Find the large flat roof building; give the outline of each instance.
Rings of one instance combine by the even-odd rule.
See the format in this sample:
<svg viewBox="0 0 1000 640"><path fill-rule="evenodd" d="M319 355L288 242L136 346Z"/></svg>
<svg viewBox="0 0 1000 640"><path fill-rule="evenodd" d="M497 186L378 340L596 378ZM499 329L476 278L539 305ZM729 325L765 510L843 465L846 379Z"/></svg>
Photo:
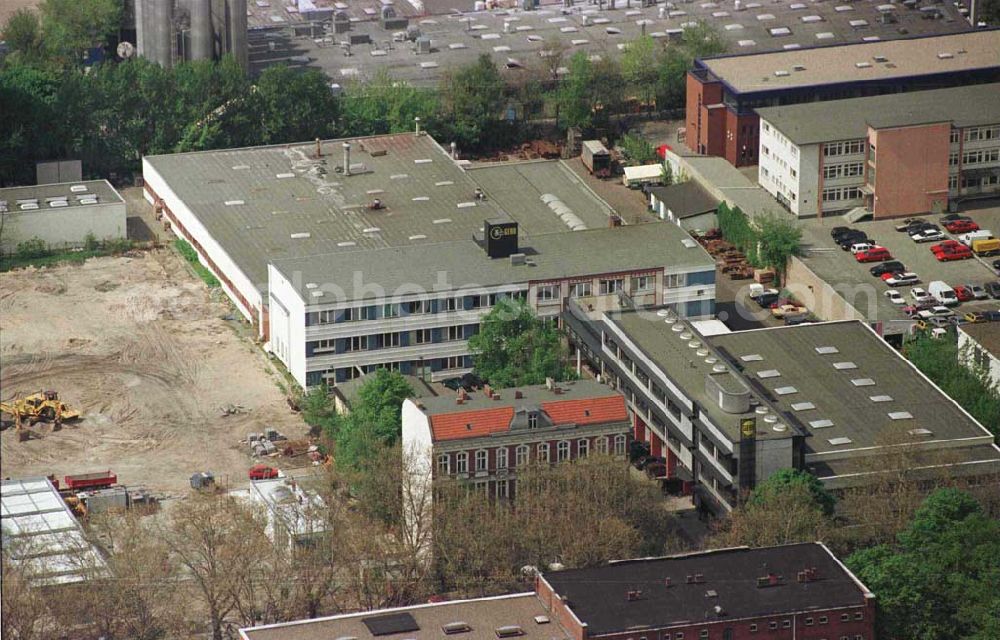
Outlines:
<svg viewBox="0 0 1000 640"><path fill-rule="evenodd" d="M0 249L12 253L19 244L38 239L51 249L79 248L91 237L97 241L126 238L126 206L124 200L107 180L84 181L4 188L0 188L0 213L3 217L3 233L0 237Z"/></svg>
<svg viewBox="0 0 1000 640"><path fill-rule="evenodd" d="M700 153L724 157L735 166L755 165L758 160L758 108L1000 81L1000 30L978 30L963 33L884 41L856 43L758 54L725 56L696 60L687 80L686 123L688 146Z"/></svg>
<svg viewBox="0 0 1000 640"><path fill-rule="evenodd" d="M760 120L759 183L793 213L806 218L862 206L877 217L892 217L945 209L950 201L973 197L991 197L1000 192L1000 82L962 87L756 109Z"/></svg>
<svg viewBox="0 0 1000 640"><path fill-rule="evenodd" d="M466 340L478 330L479 319L504 297L524 298L542 316L556 319L568 297L627 295L639 305L670 304L687 316L712 315L714 302L714 264L710 256L682 230L673 225L613 226L613 211L559 161L520 163L469 168L449 155L428 135L413 133L350 140L150 157L144 158L146 194L219 279L226 292L301 385L342 382L381 367L436 379L462 374L472 365Z"/></svg>
<svg viewBox="0 0 1000 640"><path fill-rule="evenodd" d="M1000 470L1000 452L992 434L863 323L855 321L820 323L701 336L690 324L670 314L658 315L644 310L605 315L595 322L573 305L568 310L570 335L593 365L624 394L635 417L634 438L649 441L655 455L664 455L679 478L695 483L691 490L711 508L726 511L737 504L739 495L781 468L801 468L814 474L833 490L865 485L873 475L889 469L891 453L906 448L913 456L911 472L934 474L934 468L947 468L950 475L988 476Z"/></svg>

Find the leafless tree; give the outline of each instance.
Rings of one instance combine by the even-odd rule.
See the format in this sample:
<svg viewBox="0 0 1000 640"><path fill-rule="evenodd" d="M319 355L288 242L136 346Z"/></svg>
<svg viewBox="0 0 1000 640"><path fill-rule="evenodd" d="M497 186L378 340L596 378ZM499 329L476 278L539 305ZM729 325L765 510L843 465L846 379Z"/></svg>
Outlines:
<svg viewBox="0 0 1000 640"><path fill-rule="evenodd" d="M760 503L749 502L737 508L726 518L717 523L717 529L707 542L709 548L740 546L762 547L799 542L826 540L835 523L815 502L806 486L791 486L785 491L770 497L766 502Z"/></svg>
<svg viewBox="0 0 1000 640"><path fill-rule="evenodd" d="M49 618L47 600L41 590L31 585L30 580L18 563L10 561L6 552L0 558L0 572L2 572L2 587L0 597L0 636L5 640L34 640L44 638Z"/></svg>

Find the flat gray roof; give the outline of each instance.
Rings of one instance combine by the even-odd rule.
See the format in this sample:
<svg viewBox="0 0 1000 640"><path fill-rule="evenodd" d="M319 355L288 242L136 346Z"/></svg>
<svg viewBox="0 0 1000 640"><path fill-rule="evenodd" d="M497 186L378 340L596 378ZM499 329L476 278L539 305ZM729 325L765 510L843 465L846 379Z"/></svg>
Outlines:
<svg viewBox="0 0 1000 640"><path fill-rule="evenodd" d="M960 87L832 101L804 103L779 107L757 108L757 114L798 145L820 143L830 141L865 138L869 125L875 128L906 126L951 121L955 127L967 127L1000 123L1000 82Z"/></svg>
<svg viewBox="0 0 1000 640"><path fill-rule="evenodd" d="M703 64L717 77L738 92L747 93L829 84L870 81L989 68L1000 68L1000 30L977 30L962 33L905 39L858 43L738 56L727 56L703 59ZM875 62L875 56L884 56L887 62ZM803 71L794 71L796 64L805 67ZM859 67L858 63L869 65Z"/></svg>
<svg viewBox="0 0 1000 640"><path fill-rule="evenodd" d="M968 336L996 358L1000 358L1000 323L996 322L986 322L984 323L973 323L965 324L959 327L959 331L965 332Z"/></svg>
<svg viewBox="0 0 1000 640"><path fill-rule="evenodd" d="M776 214L783 217L787 216L775 199L769 193L722 157L689 155L681 156L676 154L690 180L696 182L710 195L726 202L731 206L737 206L749 217L768 214Z"/></svg>
<svg viewBox="0 0 1000 640"><path fill-rule="evenodd" d="M8 211L16 212L23 211L42 211L51 209L81 206L93 206L94 203L81 204L81 200L86 201L96 197L96 204L123 203L123 199L107 180L93 180L87 181L60 183L4 188L0 188L0 211L6 207ZM38 209L23 209L17 204L18 200L37 200ZM64 207L52 207L50 201L65 200L68 204Z"/></svg>
<svg viewBox="0 0 1000 640"><path fill-rule="evenodd" d="M618 396L618 392L590 378L556 383L562 391L558 394L543 385L536 385L513 388L493 389L500 394L500 400L495 400L480 391L469 393L461 405L457 405L454 394L422 399L423 411L428 416L457 413L505 407L518 407L524 405L538 405L544 402L554 402ZM515 399L515 392L520 392L522 397Z"/></svg>
<svg viewBox="0 0 1000 640"><path fill-rule="evenodd" d="M988 448L992 449L992 436L950 398L935 387L887 343L859 321L821 323L737 332L707 338L716 349L725 349L742 368L744 377L755 380L771 395L770 402L781 411L795 416L809 435L805 443L808 454L851 450L884 444L921 443L986 438ZM810 402L815 408L795 409L793 405ZM786 387L794 390L780 395L774 390ZM761 371L777 371L779 375L761 376ZM745 361L744 356L760 356Z"/></svg>
<svg viewBox="0 0 1000 640"><path fill-rule="evenodd" d="M697 181L689 180L688 181L672 185L650 187L649 192L659 200L666 203L675 216L681 219L715 211L719 203L719 199L708 193Z"/></svg>
<svg viewBox="0 0 1000 640"><path fill-rule="evenodd" d="M421 247L471 238L489 217L517 220L522 236L570 230L539 197L543 191L556 194L590 227L606 227L611 208L583 186L559 161L530 162L524 169L518 163L467 170L457 164L431 136L407 133L350 140L352 173L349 177L335 171L343 166L343 140L322 142L322 158L315 158L315 143L307 143L144 157L145 169L159 174L262 293L267 290L267 264L271 261L329 253L362 252L389 247ZM367 207L377 197L386 208L374 211ZM476 201L475 189L483 187L488 198Z"/></svg>
<svg viewBox="0 0 1000 640"><path fill-rule="evenodd" d="M275 260L272 265L294 285L305 300L316 305L374 297L373 287L380 288L384 296L437 292L605 274L666 268L680 272L714 269L714 260L699 244L682 242L691 237L676 225L655 222L645 224L537 235L520 243L520 250L526 254L527 264L513 265L508 258L489 259L483 248L471 239L450 242L393 247L362 252L345 250L299 258ZM369 286L362 297L354 291L356 276ZM317 291L323 291L325 296L315 296Z"/></svg>
<svg viewBox="0 0 1000 640"><path fill-rule="evenodd" d="M518 625L523 632L519 637L529 640L569 640L570 636L554 619L550 620L548 612L533 592L480 599L428 604L402 608L380 610L241 629L239 634L247 640L332 640L336 638L354 638L364 640L384 637L421 639L442 638L446 636L442 628L449 623L464 622L471 628L471 632L462 633L459 637L480 638L497 638L496 628ZM365 622L375 625L380 617L391 627L391 622L397 622L396 629L405 627L406 631L376 635ZM536 616L543 616L544 622L536 622Z"/></svg>

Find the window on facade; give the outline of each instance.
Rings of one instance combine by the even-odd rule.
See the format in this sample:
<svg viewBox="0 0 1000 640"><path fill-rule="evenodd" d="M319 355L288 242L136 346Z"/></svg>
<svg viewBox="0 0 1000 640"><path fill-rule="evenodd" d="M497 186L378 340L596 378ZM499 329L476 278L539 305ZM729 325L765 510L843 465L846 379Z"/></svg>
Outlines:
<svg viewBox="0 0 1000 640"><path fill-rule="evenodd" d="M707 638L709 637L709 633L708 629L701 629L699 632L699 637L702 638Z"/></svg>
<svg viewBox="0 0 1000 640"><path fill-rule="evenodd" d="M791 620L787 619L782 622L782 627L785 628L790 628L791 626Z"/></svg>
<svg viewBox="0 0 1000 640"><path fill-rule="evenodd" d="M476 471L486 471L488 468L488 452L485 450L478 450L475 454L475 465Z"/></svg>
<svg viewBox="0 0 1000 640"><path fill-rule="evenodd" d="M456 456L456 473L468 473L468 452L459 452Z"/></svg>
<svg viewBox="0 0 1000 640"><path fill-rule="evenodd" d="M766 145L762 145L761 148L762 155L766 157L770 155L768 147Z"/></svg>
<svg viewBox="0 0 1000 640"><path fill-rule="evenodd" d="M463 326L459 325L451 326L445 328L445 339L448 341L453 341L462 340L464 336Z"/></svg>
<svg viewBox="0 0 1000 640"><path fill-rule="evenodd" d="M517 467L521 467L527 464L529 460L529 454L530 450L527 445L519 445L515 451L515 464Z"/></svg>
<svg viewBox="0 0 1000 640"><path fill-rule="evenodd" d="M414 332L414 344L424 344L432 342L432 331L429 329L424 329L422 330L418 330Z"/></svg>
<svg viewBox="0 0 1000 640"><path fill-rule="evenodd" d="M614 455L624 455L626 451L626 441L627 439L625 435L619 434L614 437Z"/></svg>
<svg viewBox="0 0 1000 640"><path fill-rule="evenodd" d="M751 633L757 633L758 629L758 625L755 623L753 623L749 625L749 629Z"/></svg>
<svg viewBox="0 0 1000 640"><path fill-rule="evenodd" d="M368 350L369 346L369 336L353 336L344 340L344 350L348 352L353 351L361 351Z"/></svg>
<svg viewBox="0 0 1000 640"><path fill-rule="evenodd" d="M806 626L813 626L814 622L814 618L810 617L806 617L808 618L805 618L804 623Z"/></svg>
<svg viewBox="0 0 1000 640"><path fill-rule="evenodd" d="M959 179L958 175L950 175L948 179L948 190L954 190L958 189Z"/></svg>
<svg viewBox="0 0 1000 640"><path fill-rule="evenodd" d="M556 300L559 296L559 285L540 285L537 289L537 295L536 293L537 300L542 301Z"/></svg>
<svg viewBox="0 0 1000 640"><path fill-rule="evenodd" d="M326 340L322 340L316 341L314 349L315 352L335 350L335 339L328 339Z"/></svg>
<svg viewBox="0 0 1000 640"><path fill-rule="evenodd" d="M577 441L578 457L586 457L589 453L589 439L581 439Z"/></svg>
<svg viewBox="0 0 1000 640"><path fill-rule="evenodd" d="M840 618L842 622L846 622L850 620L850 614L846 613L842 614L841 614Z"/></svg>
<svg viewBox="0 0 1000 640"><path fill-rule="evenodd" d="M383 318L394 318L399 316L400 312L399 305L390 303L383 305Z"/></svg>
<svg viewBox="0 0 1000 640"><path fill-rule="evenodd" d="M769 624L769 629L774 630L778 628L778 622L776 621L770 621Z"/></svg>
<svg viewBox="0 0 1000 640"><path fill-rule="evenodd" d="M665 276L664 285L667 288L678 288L686 285L686 274L670 274Z"/></svg>
<svg viewBox="0 0 1000 640"><path fill-rule="evenodd" d="M380 339L380 343L383 348L397 347L400 346L400 332L394 332L392 333L388 333L382 334Z"/></svg>
<svg viewBox="0 0 1000 640"><path fill-rule="evenodd" d="M617 278L619 279L603 279L599 281L599 294L604 295L611 294L619 292L623 290L623 279Z"/></svg>
<svg viewBox="0 0 1000 640"><path fill-rule="evenodd" d="M586 297L592 295L592 282L579 282L572 285L570 291L570 296L574 298Z"/></svg>
<svg viewBox="0 0 1000 640"><path fill-rule="evenodd" d="M560 441L557 445L557 461L562 462L569 460L570 456L570 443L567 441Z"/></svg>
<svg viewBox="0 0 1000 640"><path fill-rule="evenodd" d="M684 640L684 632L677 632L674 637L675 637L675 640ZM665 637L668 637L668 634L666 634Z"/></svg>
<svg viewBox="0 0 1000 640"><path fill-rule="evenodd" d="M445 476L450 474L450 454L440 454L437 459L437 468L439 475Z"/></svg>
<svg viewBox="0 0 1000 640"><path fill-rule="evenodd" d="M818 620L819 624L823 625L828 623L828 619L827 616L820 616Z"/></svg>
<svg viewBox="0 0 1000 640"><path fill-rule="evenodd" d="M527 418L528 422L528 428L537 428L538 424L538 414L533 412L528 414Z"/></svg>
<svg viewBox="0 0 1000 640"><path fill-rule="evenodd" d="M509 482L506 480L501 480L496 482L496 498L509 498Z"/></svg>
<svg viewBox="0 0 1000 640"><path fill-rule="evenodd" d="M508 448L498 448L496 451L496 469L508 469Z"/></svg>
<svg viewBox="0 0 1000 640"><path fill-rule="evenodd" d="M958 143L960 138L960 130L952 128L950 132L950 142L953 144Z"/></svg>
<svg viewBox="0 0 1000 640"><path fill-rule="evenodd" d="M637 276L632 279L632 292L642 292L652 290L654 282L654 277L649 275Z"/></svg>
<svg viewBox="0 0 1000 640"><path fill-rule="evenodd" d="M541 443L537 445L537 455L539 462L550 462L549 452L550 448L548 443Z"/></svg>
<svg viewBox="0 0 1000 640"><path fill-rule="evenodd" d="M605 436L599 436L594 440L595 450L600 454L608 454L608 438Z"/></svg>
<svg viewBox="0 0 1000 640"><path fill-rule="evenodd" d="M439 308L443 311L449 312L454 311L463 310L462 302L462 298L443 298Z"/></svg>
<svg viewBox="0 0 1000 640"><path fill-rule="evenodd" d="M863 612L856 612L854 615L854 619L859 621L864 619L864 615Z"/></svg>

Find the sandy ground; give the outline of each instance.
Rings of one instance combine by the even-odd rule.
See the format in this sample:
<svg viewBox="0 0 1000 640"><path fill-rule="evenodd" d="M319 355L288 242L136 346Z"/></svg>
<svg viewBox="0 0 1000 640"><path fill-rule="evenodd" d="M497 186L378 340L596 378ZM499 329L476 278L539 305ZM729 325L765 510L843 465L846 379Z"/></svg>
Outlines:
<svg viewBox="0 0 1000 640"><path fill-rule="evenodd" d="M41 0L0 0L0 26L6 23L10 16L11 16L19 10L23 8L36 9Z"/></svg>
<svg viewBox="0 0 1000 640"><path fill-rule="evenodd" d="M244 484L251 459L238 440L271 425L292 438L302 437L306 429L299 417L291 413L277 384L278 375L261 350L239 335L232 322L224 319L231 311L219 293L211 294L173 250L159 249L134 257L93 259L83 265L0 273L0 396L4 399L45 388L57 389L66 403L83 411L83 419L52 434L46 426L36 425L41 437L19 444L12 428L1 433L0 473L4 476L64 474L113 469L123 484L140 485L175 495L186 490L191 473L209 469L222 481ZM221 407L241 404L249 411L223 418Z"/></svg>

